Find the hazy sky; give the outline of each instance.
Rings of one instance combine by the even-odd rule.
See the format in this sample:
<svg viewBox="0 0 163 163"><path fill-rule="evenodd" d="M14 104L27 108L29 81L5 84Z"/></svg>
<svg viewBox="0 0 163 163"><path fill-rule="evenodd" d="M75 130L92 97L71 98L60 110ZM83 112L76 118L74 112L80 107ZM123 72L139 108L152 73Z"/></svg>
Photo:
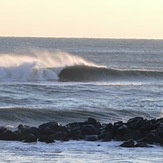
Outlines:
<svg viewBox="0 0 163 163"><path fill-rule="evenodd" d="M148 38L163 39L163 0L0 0L0 36L28 36L35 37L33 36L42 37L83 37L110 38Z"/></svg>

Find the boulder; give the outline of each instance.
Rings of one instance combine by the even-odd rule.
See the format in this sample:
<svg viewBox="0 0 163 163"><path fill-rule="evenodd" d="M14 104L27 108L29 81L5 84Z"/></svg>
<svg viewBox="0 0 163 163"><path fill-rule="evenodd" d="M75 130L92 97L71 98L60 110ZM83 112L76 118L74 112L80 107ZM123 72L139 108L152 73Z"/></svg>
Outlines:
<svg viewBox="0 0 163 163"><path fill-rule="evenodd" d="M97 141L98 139L98 135L86 135L85 137L85 141Z"/></svg>
<svg viewBox="0 0 163 163"><path fill-rule="evenodd" d="M129 148L134 147L135 147L135 141L131 139L129 140L124 142L119 146L124 147L131 147Z"/></svg>
<svg viewBox="0 0 163 163"><path fill-rule="evenodd" d="M98 139L104 141L111 141L113 138L113 133L111 131L103 130L99 136Z"/></svg>
<svg viewBox="0 0 163 163"><path fill-rule="evenodd" d="M50 122L42 124L37 128L39 128L41 133L44 134L54 134L56 132L60 125L58 122Z"/></svg>
<svg viewBox="0 0 163 163"><path fill-rule="evenodd" d="M37 138L34 134L30 133L28 133L24 135L23 138L23 142L28 142L29 143L33 142L37 142Z"/></svg>
<svg viewBox="0 0 163 163"><path fill-rule="evenodd" d="M96 126L89 124L88 125L84 125L81 129L81 133L79 134L84 135L85 138L85 135L98 135L99 130Z"/></svg>
<svg viewBox="0 0 163 163"><path fill-rule="evenodd" d="M40 129L36 127L32 127L24 125L19 125L18 128L18 132L19 130L21 134L33 134L38 137L40 134L41 130Z"/></svg>
<svg viewBox="0 0 163 163"><path fill-rule="evenodd" d="M52 139L57 140L64 141L68 141L70 139L69 135L64 132L56 132L55 134L51 135Z"/></svg>
<svg viewBox="0 0 163 163"><path fill-rule="evenodd" d="M6 130L1 134L0 135L0 140L4 140L11 141L18 140L17 136L15 132L11 132L13 131L6 129L8 130Z"/></svg>
<svg viewBox="0 0 163 163"><path fill-rule="evenodd" d="M136 118L132 118L127 121L127 124L129 128L135 130L140 129L140 127L144 125L145 122L143 118L141 117L134 117Z"/></svg>
<svg viewBox="0 0 163 163"><path fill-rule="evenodd" d="M51 136L45 135L43 135L39 137L38 141L47 143L51 143L55 142Z"/></svg>
<svg viewBox="0 0 163 163"><path fill-rule="evenodd" d="M5 130L6 132L7 128L3 126L0 126L0 134L2 134Z"/></svg>

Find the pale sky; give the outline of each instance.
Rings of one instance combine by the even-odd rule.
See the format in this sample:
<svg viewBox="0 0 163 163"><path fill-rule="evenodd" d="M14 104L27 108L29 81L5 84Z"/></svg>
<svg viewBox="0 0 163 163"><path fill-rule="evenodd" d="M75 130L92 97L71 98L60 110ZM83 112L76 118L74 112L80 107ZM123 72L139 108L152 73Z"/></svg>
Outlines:
<svg viewBox="0 0 163 163"><path fill-rule="evenodd" d="M163 39L163 0L0 0L0 36L14 36L41 37L77 37L100 38L132 38Z"/></svg>

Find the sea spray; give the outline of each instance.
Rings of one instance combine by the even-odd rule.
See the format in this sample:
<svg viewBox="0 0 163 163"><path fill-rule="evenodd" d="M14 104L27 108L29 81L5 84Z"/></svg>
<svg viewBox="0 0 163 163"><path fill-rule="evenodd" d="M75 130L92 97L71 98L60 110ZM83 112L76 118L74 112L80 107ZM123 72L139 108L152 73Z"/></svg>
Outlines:
<svg viewBox="0 0 163 163"><path fill-rule="evenodd" d="M47 52L38 52L31 55L23 54L1 54L0 59L0 80L3 81L16 81L30 81L37 80L35 81L46 80L58 80L58 75L61 70L66 66L79 65L95 66L96 65L90 62L89 62L82 58L78 56L73 55L69 53L58 51L53 53Z"/></svg>

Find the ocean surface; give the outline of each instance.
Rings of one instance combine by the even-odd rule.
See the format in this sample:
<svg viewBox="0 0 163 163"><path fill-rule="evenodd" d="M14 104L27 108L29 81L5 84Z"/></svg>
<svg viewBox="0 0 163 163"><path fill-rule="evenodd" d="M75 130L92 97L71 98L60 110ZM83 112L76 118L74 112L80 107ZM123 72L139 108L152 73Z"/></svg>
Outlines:
<svg viewBox="0 0 163 163"><path fill-rule="evenodd" d="M94 117L99 121L105 123L113 122L121 120L126 121L130 118L137 116L141 116L148 119L154 118L163 117L163 40L141 40L105 39L41 38L30 38L0 37L0 122L1 126L16 127L20 124L24 124L32 126L37 126L45 122L53 121L57 121L63 125L70 122L77 122L84 121L89 117ZM147 148L126 149L118 146L122 142L88 142L80 141L58 142L50 144L46 144L40 142L28 144L20 142L14 142L0 141L0 162L34 162L38 163L43 162L93 162L135 163L148 163L150 162L163 163L163 147L155 146Z"/></svg>

